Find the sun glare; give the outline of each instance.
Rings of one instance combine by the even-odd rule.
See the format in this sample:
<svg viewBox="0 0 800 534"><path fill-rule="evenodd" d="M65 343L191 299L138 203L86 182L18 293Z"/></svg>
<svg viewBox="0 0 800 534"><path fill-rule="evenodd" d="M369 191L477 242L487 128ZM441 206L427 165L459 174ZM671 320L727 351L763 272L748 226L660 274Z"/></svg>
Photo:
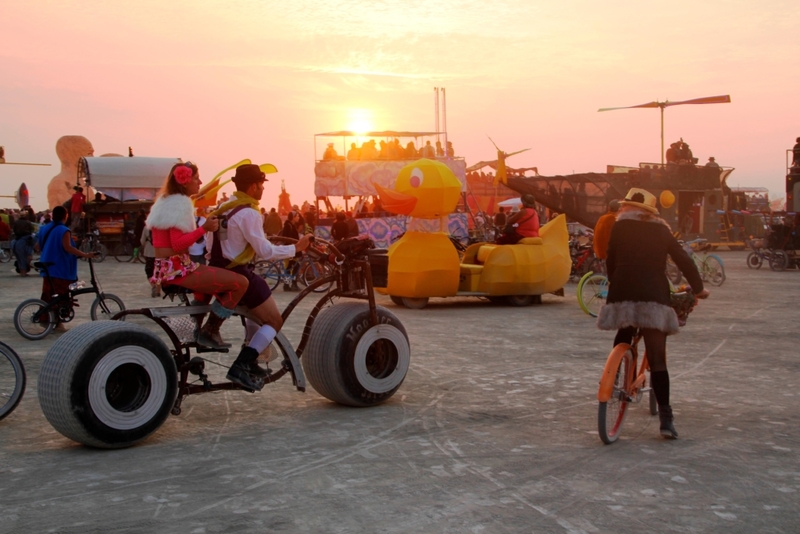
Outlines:
<svg viewBox="0 0 800 534"><path fill-rule="evenodd" d="M348 112L348 125L347 129L354 132L358 135L362 135L374 129L372 120L373 114L370 110L362 109L350 109Z"/></svg>

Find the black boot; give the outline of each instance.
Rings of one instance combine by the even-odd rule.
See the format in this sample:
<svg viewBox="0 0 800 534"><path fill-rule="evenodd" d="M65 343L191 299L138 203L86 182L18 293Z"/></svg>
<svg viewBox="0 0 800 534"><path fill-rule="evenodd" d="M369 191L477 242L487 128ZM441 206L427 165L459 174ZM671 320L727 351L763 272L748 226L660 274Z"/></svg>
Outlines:
<svg viewBox="0 0 800 534"><path fill-rule="evenodd" d="M666 439L678 439L678 434L674 427L673 422L674 419L671 406L669 405L659 405L658 409L660 422L660 435Z"/></svg>
<svg viewBox="0 0 800 534"><path fill-rule="evenodd" d="M212 311L209 315L205 325L199 330L197 338L197 344L217 350L230 348L231 344L224 341L220 333L220 328L226 319L219 316Z"/></svg>
<svg viewBox="0 0 800 534"><path fill-rule="evenodd" d="M252 376L250 370L251 364L255 363L259 353L254 349L250 347L244 347L228 372L226 378L239 385L251 393L262 389L264 384L263 380Z"/></svg>

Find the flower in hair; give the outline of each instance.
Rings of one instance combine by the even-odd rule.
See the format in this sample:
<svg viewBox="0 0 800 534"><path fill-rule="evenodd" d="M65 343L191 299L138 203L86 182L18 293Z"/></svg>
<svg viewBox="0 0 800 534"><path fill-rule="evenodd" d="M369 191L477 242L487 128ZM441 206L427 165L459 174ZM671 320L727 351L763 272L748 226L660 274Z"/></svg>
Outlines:
<svg viewBox="0 0 800 534"><path fill-rule="evenodd" d="M188 167L182 165L174 169L173 174L176 182L181 185L185 185L191 181L193 174L193 170Z"/></svg>

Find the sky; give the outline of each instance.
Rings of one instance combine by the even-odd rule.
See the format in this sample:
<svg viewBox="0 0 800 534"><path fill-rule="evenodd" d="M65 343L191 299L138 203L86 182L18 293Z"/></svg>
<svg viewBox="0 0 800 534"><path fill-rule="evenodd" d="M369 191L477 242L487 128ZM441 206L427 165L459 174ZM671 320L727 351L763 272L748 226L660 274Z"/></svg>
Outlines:
<svg viewBox="0 0 800 534"><path fill-rule="evenodd" d="M795 0L677 0L660 4L638 1L538 0L362 2L354 0L228 1L0 0L0 145L5 147L7 161L51 163L52 167L0 166L0 195L11 195L21 182L28 184L34 209L45 209L47 184L60 170L54 144L61 135L83 135L93 143L95 154L126 153L129 145L140 156L180 157L197 163L205 179L243 158L275 164L280 173L271 176L261 206L275 206L282 179L294 203L313 199L314 157L321 157L325 142L313 139L316 133L355 128L425 131L434 129L434 87L446 87L448 138L468 164L496 158L489 136L506 152L532 148L508 161L510 166L537 166L542 175L605 171L606 166L660 161L660 126L658 109L632 109L598 113L599 108L730 94L731 104L673 106L665 110L665 143L684 138L702 163L711 155L722 165L735 168L728 185L769 187L773 197L784 195L786 152L800 135L800 38L800 3ZM0 207L14 207L13 200L0 198Z"/></svg>

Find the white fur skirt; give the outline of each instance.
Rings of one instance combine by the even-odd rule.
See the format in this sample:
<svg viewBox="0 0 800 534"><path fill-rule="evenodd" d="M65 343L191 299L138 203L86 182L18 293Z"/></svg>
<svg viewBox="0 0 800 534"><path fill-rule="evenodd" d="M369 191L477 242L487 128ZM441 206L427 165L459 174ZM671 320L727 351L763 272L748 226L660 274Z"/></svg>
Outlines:
<svg viewBox="0 0 800 534"><path fill-rule="evenodd" d="M645 302L624 301L604 305L601 309L597 321L597 327L602 330L616 330L628 327L632 327L655 329L670 335L678 333L679 329L678 318L672 307L654 302Z"/></svg>

